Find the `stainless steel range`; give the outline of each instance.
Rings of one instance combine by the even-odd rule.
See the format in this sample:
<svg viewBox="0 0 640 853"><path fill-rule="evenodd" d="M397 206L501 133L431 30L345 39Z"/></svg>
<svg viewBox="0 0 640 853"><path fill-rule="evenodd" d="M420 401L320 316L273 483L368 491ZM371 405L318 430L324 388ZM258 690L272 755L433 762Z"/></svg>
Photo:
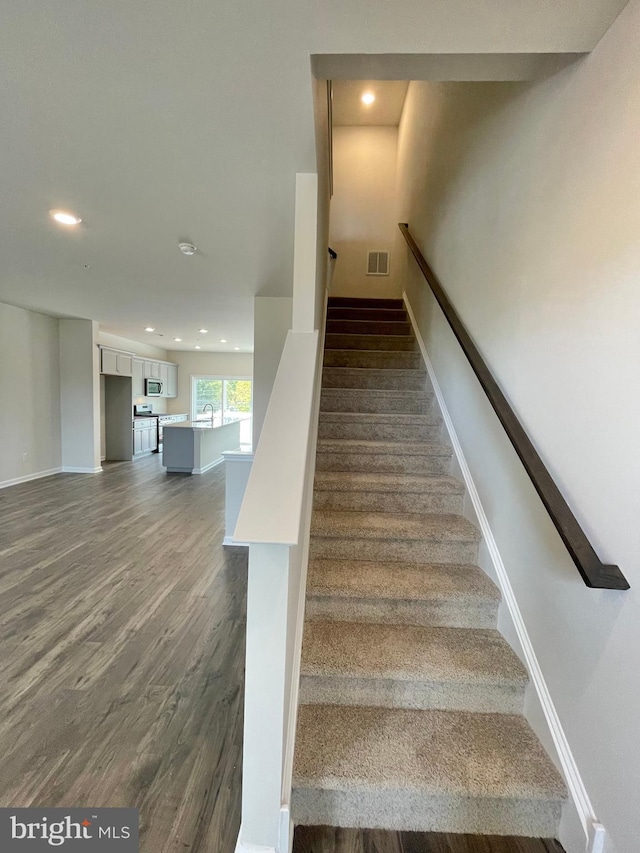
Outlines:
<svg viewBox="0 0 640 853"><path fill-rule="evenodd" d="M148 404L136 404L134 407L134 417L155 418L157 423L157 449L153 452L160 452L163 439L163 427L174 423L183 422L188 420L188 414L177 414L173 415L164 413L154 413L152 405Z"/></svg>

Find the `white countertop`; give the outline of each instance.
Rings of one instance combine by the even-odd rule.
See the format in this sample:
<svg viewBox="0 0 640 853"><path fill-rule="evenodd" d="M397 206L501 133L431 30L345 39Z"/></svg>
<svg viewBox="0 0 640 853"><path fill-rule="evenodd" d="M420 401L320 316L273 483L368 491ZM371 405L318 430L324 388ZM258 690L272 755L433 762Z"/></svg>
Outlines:
<svg viewBox="0 0 640 853"><path fill-rule="evenodd" d="M210 420L184 421L172 424L168 424L163 427L164 430L173 429L179 429L210 430L215 429L247 419L250 415L242 415L238 417L225 418L222 424Z"/></svg>

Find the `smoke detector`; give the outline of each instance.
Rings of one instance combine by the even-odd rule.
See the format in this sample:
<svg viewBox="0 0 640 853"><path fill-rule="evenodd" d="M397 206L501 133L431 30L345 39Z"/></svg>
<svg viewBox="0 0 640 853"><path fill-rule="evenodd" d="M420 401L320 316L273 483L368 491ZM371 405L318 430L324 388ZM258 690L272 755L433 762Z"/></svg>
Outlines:
<svg viewBox="0 0 640 853"><path fill-rule="evenodd" d="M186 242L181 242L177 245L182 253L187 256L193 256L197 250L194 245Z"/></svg>

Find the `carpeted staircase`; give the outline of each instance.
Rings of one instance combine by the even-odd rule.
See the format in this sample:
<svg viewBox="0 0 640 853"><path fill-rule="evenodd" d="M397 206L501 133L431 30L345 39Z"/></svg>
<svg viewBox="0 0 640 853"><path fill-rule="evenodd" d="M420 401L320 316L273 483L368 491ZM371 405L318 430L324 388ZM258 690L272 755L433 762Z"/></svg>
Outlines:
<svg viewBox="0 0 640 853"><path fill-rule="evenodd" d="M516 655L495 628L500 595L493 583L476 565L480 531L462 515L464 485L449 475L453 451L442 439L442 423L434 405L420 353L401 300L362 300L333 298L329 300L317 458L292 805L292 819L298 824L554 837L557 833L566 788L522 714L527 672Z"/></svg>

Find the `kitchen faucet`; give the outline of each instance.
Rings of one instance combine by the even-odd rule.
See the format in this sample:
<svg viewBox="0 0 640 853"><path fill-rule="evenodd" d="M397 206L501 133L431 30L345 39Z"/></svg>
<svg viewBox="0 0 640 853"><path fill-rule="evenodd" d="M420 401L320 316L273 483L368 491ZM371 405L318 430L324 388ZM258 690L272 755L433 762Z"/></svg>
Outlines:
<svg viewBox="0 0 640 853"><path fill-rule="evenodd" d="M211 410L211 418L212 424L213 426L214 414L214 409L213 404L209 403L203 406L203 415L207 410L209 406Z"/></svg>

